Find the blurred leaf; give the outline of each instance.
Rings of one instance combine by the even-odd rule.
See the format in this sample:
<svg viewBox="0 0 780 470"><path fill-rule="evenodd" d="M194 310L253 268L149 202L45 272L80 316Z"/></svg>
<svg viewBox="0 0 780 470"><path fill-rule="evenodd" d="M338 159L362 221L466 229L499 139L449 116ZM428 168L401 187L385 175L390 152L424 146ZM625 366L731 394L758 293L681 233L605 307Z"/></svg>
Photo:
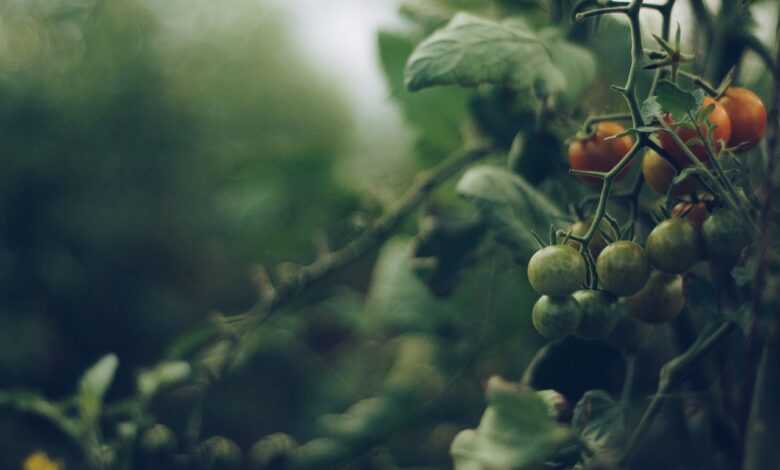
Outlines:
<svg viewBox="0 0 780 470"><path fill-rule="evenodd" d="M406 121L416 136L417 150L421 157L428 161L438 161L461 145L461 127L466 117L468 91L432 89L413 95L404 87L404 66L415 45L415 40L408 34L396 32L380 31L378 35L378 50L385 77L393 97L398 104Z"/></svg>
<svg viewBox="0 0 780 470"><path fill-rule="evenodd" d="M411 92L438 85L449 85L474 86L485 83L507 86L517 89L536 89L552 95L561 93L566 89L568 82L566 73L582 67L586 62L587 52L578 48L554 43L550 46L520 18L511 18L499 23L460 12L451 20L446 27L438 30L418 46L407 62L405 83ZM570 62L565 70L559 69L560 64ZM548 41L552 31L548 30L546 34ZM578 81L584 77L576 76Z"/></svg>
<svg viewBox="0 0 780 470"><path fill-rule="evenodd" d="M110 354L103 357L83 374L79 384L78 394L77 397L82 418L85 422L90 423L95 422L98 418L101 412L104 396L113 381L116 370L118 366L118 359L115 354Z"/></svg>
<svg viewBox="0 0 780 470"><path fill-rule="evenodd" d="M366 306L370 314L367 319L369 328L380 331L384 329L405 332L433 332L441 317L447 314L444 303L436 299L427 287L414 273L412 259L412 240L407 238L394 238L387 242L380 251L379 257L375 265Z"/></svg>
<svg viewBox="0 0 780 470"><path fill-rule="evenodd" d="M621 439L626 435L625 422L625 411L621 404L612 399L607 392L600 390L592 390L585 393L575 407L572 424L582 440L587 443L588 447L594 450L609 448L619 448Z"/></svg>
<svg viewBox="0 0 780 470"><path fill-rule="evenodd" d="M405 335L400 338L395 361L386 378L385 387L389 391L402 397L411 397L423 400L429 400L444 389L445 383L445 378L439 370L436 361L438 346L433 336L417 335Z"/></svg>
<svg viewBox="0 0 780 470"><path fill-rule="evenodd" d="M487 392L488 405L477 428L464 430L455 437L450 451L455 463L455 470L475 470L508 469L519 470L539 468L570 440L569 430L553 421L543 400L534 392L503 380L498 377L492 377L488 383Z"/></svg>
<svg viewBox="0 0 780 470"><path fill-rule="evenodd" d="M45 418L70 437L75 438L79 437L80 432L78 423L63 412L62 407L47 400L34 392L21 390L17 391L0 391L0 408L10 408L20 412L29 413Z"/></svg>
<svg viewBox="0 0 780 470"><path fill-rule="evenodd" d="M567 220L566 215L548 198L528 183L525 179L502 168L486 165L470 168L462 177L457 186L457 192L477 205L493 226L500 240L519 250L517 254L522 259L530 258L531 254L538 249L538 245L531 232L546 234L551 224Z"/></svg>
<svg viewBox="0 0 780 470"><path fill-rule="evenodd" d="M540 36L548 50L553 63L546 72L549 76L548 80L552 81L552 77L558 77L558 87L551 90L553 92L559 91L562 101L569 106L577 105L579 97L594 83L596 75L596 64L593 54L588 50L567 41L561 31L556 28L546 28L540 32Z"/></svg>
<svg viewBox="0 0 780 470"><path fill-rule="evenodd" d="M443 26L449 21L454 12L444 5L438 4L423 0L409 0L402 3L399 11L401 15L409 19L419 25L426 31L431 31Z"/></svg>
<svg viewBox="0 0 780 470"><path fill-rule="evenodd" d="M320 424L327 436L351 443L368 442L385 435L391 430L395 428L398 420L407 417L415 411L408 408L400 409L395 402L385 397L374 397L358 401L342 414L333 414L325 415L320 418Z"/></svg>
<svg viewBox="0 0 780 470"><path fill-rule="evenodd" d="M186 379L190 375L191 369L189 362L179 361L167 361L159 364L154 368L150 370L146 370L139 373L137 380L137 388L142 396L150 397L156 393L159 389L176 384Z"/></svg>
<svg viewBox="0 0 780 470"><path fill-rule="evenodd" d="M294 468L306 469L335 468L337 463L349 455L350 451L349 447L345 445L337 439L327 438L317 438L306 443L297 448L293 455Z"/></svg>

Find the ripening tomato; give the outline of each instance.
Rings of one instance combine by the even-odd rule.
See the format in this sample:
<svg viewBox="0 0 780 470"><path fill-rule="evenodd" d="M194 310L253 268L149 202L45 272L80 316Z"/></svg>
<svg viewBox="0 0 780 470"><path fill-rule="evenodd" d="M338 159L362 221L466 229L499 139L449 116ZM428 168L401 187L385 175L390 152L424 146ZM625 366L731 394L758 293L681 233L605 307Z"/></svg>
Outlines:
<svg viewBox="0 0 780 470"><path fill-rule="evenodd" d="M650 269L648 261L642 247L631 241L621 240L610 244L604 249L596 261L596 268L599 282L604 290L618 296L625 296L632 295L640 290L648 279Z"/></svg>
<svg viewBox="0 0 780 470"><path fill-rule="evenodd" d="M571 169L590 171L609 172L628 153L634 143L633 138L628 135L608 140L607 138L624 132L626 128L615 122L608 121L599 123L595 126L595 133L587 139L576 139L569 145L568 152ZM583 181L596 186L601 185L601 179L589 176L577 176ZM630 165L628 165L616 176L615 181L625 176Z"/></svg>
<svg viewBox="0 0 780 470"><path fill-rule="evenodd" d="M730 118L724 107L710 97L705 97L702 107L714 106L708 117L709 122L715 126L712 136L715 152L719 151L723 145L729 142L732 131ZM657 135L662 146L673 159L680 169L692 165L683 149L678 146L671 135L665 131L659 131ZM696 130L690 127L674 126L680 139L685 143L693 139L700 139L699 134ZM709 159L704 145L698 143L690 146L693 153L699 160L706 163ZM702 135L707 136L707 126L702 123L699 128ZM667 123L671 124L674 120L668 113L664 118Z"/></svg>
<svg viewBox="0 0 780 470"><path fill-rule="evenodd" d="M693 225L695 229L700 230L704 222L709 216L709 212L706 203L702 202L693 203L691 202L679 202L672 208L672 215L675 217L685 218Z"/></svg>
<svg viewBox="0 0 780 470"><path fill-rule="evenodd" d="M527 271L530 284L540 295L561 296L566 296L579 289L586 280L587 272L587 265L582 255L575 249L567 245L553 245L541 249L534 254L529 261Z"/></svg>
<svg viewBox="0 0 780 470"><path fill-rule="evenodd" d="M661 222L651 231L646 240L645 251L650 262L654 267L666 273L679 274L685 272L701 258L701 251L699 237L693 225L678 217L674 217Z"/></svg>
<svg viewBox="0 0 780 470"><path fill-rule="evenodd" d="M621 299L620 302L625 305L633 317L648 323L661 323L669 321L678 316L685 306L685 298L683 290L683 280L681 276L663 273L659 271L653 271L644 287L635 295Z"/></svg>
<svg viewBox="0 0 780 470"><path fill-rule="evenodd" d="M677 172L673 165L667 161L651 148L646 153L643 160L642 167L644 178L648 185L657 193L662 195L666 195L670 187ZM693 193L697 188L697 182L694 176L689 176L681 182L675 185L672 190L671 194L675 196L680 196Z"/></svg>
<svg viewBox="0 0 780 470"><path fill-rule="evenodd" d="M766 129L767 117L766 109L760 97L749 89L738 87L730 87L725 94L718 102L726 110L731 122L732 133L728 143L730 147L738 147L738 151L745 151L756 145L762 138Z"/></svg>

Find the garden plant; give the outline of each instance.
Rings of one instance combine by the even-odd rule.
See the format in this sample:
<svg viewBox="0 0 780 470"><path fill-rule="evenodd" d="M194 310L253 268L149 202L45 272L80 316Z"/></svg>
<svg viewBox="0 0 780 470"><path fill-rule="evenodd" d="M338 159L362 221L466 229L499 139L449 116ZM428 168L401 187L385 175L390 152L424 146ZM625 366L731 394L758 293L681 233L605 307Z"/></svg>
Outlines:
<svg viewBox="0 0 780 470"><path fill-rule="evenodd" d="M587 469L772 469L780 466L780 272L777 189L780 178L780 20L773 26L771 46L756 35L754 12L772 1L725 1L715 10L700 0L534 0L454 1L407 2L401 8L408 30L379 33L379 54L393 97L418 136L417 148L425 167L400 199L372 216L340 246L326 247L312 262L255 269L256 304L244 312L217 312L195 331L182 331L159 361L135 374L135 381L122 396L107 395L123 357L107 354L74 381L72 394L58 400L36 391L11 389L0 392L0 407L40 418L68 443L70 461L33 452L24 468L147 469L424 469L488 470ZM302 400L317 417L242 445L223 435L204 435L204 414L229 404L217 393L259 355L270 361L288 355L297 336L316 335L319 346L340 338L344 352L339 365L370 358L339 385L301 380ZM371 278L366 301L338 294L349 277L368 263ZM534 328L535 353L511 358L515 328ZM536 293L526 301L505 294L527 285ZM675 23L672 15L684 5L692 11L689 23ZM184 411L175 420L162 410L174 402ZM368 384L360 393L334 392L358 383ZM504 303L510 317L492 316ZM316 355L300 345L299 357ZM259 378L274 388L274 375ZM327 312L307 317L314 307Z"/></svg>

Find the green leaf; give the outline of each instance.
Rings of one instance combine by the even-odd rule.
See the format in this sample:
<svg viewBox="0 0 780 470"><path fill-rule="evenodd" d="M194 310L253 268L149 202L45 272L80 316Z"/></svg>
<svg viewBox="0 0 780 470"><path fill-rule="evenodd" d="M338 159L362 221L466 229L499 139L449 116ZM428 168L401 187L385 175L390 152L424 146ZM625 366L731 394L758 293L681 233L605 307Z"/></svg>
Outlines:
<svg viewBox="0 0 780 470"><path fill-rule="evenodd" d="M431 31L446 25L452 16L453 12L443 5L430 2L417 0L418 1L406 1L400 6L399 13L404 17L414 22L422 27L425 31Z"/></svg>
<svg viewBox="0 0 780 470"><path fill-rule="evenodd" d="M574 105L581 96L592 84L596 76L596 63L592 53L588 50L565 40L564 36L558 28L546 28L540 32L540 36L546 45L553 63L547 69L546 75L551 83L557 83L557 88L553 87L552 92L559 93L563 102L570 106Z"/></svg>
<svg viewBox="0 0 780 470"><path fill-rule="evenodd" d="M375 331L389 330L399 332L433 332L441 319L448 319L450 312L444 304L438 301L427 287L414 273L412 259L412 239L397 237L388 241L381 249L371 277L372 281L367 298L366 307L370 315L365 316L366 328Z"/></svg>
<svg viewBox="0 0 780 470"><path fill-rule="evenodd" d="M104 396L113 381L116 370L118 366L118 359L115 354L110 354L103 357L83 374L79 384L78 393L77 397L82 418L86 423L94 423L98 418L102 408Z"/></svg>
<svg viewBox="0 0 780 470"><path fill-rule="evenodd" d="M595 74L595 66L589 52L566 42L557 32L548 29L538 35L521 18L511 18L499 23L460 12L445 27L438 30L418 46L407 62L405 83L408 89L414 91L437 85L449 85L474 86L485 83L506 86L519 90L533 89L546 95L558 95L565 91L567 101L577 95ZM568 81L573 72L584 76L575 75L571 85ZM578 82L584 79L582 86Z"/></svg>
<svg viewBox="0 0 780 470"><path fill-rule="evenodd" d="M551 224L567 220L567 216L548 198L532 186L523 178L499 167L487 165L472 167L463 175L457 185L457 192L474 203L483 213L501 241L516 249L519 257L526 260L539 248L532 232L547 233Z"/></svg>
<svg viewBox="0 0 780 470"><path fill-rule="evenodd" d="M425 161L431 162L439 160L462 145L461 126L467 115L468 94L466 90L429 89L414 95L404 87L404 67L415 46L416 42L411 35L398 32L380 31L378 35L378 47L380 59L384 74L393 98L398 104L403 117L415 135L418 155Z"/></svg>
<svg viewBox="0 0 780 470"><path fill-rule="evenodd" d="M553 421L544 402L535 392L521 386L507 382L498 377L492 377L488 383L487 392L488 405L477 428L464 430L456 436L451 446L450 452L454 460L456 470L476 470L507 469L522 470L539 468L570 440L571 435L569 430Z"/></svg>
<svg viewBox="0 0 780 470"><path fill-rule="evenodd" d="M656 98L663 111L670 113L676 121L684 119L689 112L696 113L701 104L703 98L701 94L697 94L684 90L674 83L667 80L661 80L656 89Z"/></svg>
<svg viewBox="0 0 780 470"><path fill-rule="evenodd" d="M573 415L572 425L582 440L592 449L620 448L621 440L626 435L625 422L625 411L622 405L611 398L607 392L600 390L592 390L585 393L576 406Z"/></svg>

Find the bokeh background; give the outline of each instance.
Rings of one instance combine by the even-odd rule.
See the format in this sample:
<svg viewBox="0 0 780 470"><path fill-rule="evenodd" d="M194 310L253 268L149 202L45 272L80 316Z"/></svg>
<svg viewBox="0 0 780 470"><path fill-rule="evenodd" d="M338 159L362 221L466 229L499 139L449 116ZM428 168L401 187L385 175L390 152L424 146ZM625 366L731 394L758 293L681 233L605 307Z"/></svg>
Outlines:
<svg viewBox="0 0 780 470"><path fill-rule="evenodd" d="M415 173L438 162L461 144L463 119L471 102L462 90L442 89L411 95L401 87L403 62L421 33L398 13L399 0L34 0L4 0L0 2L0 377L0 389L36 389L54 400L71 394L82 371L106 353L116 353L121 363L108 400L118 400L132 392L137 371L171 355L176 341L203 327L213 312L240 313L258 301L253 276L260 264L274 273L313 261L320 250L343 246L408 187ZM449 468L448 444L455 431L474 424L482 409L481 383L493 373L517 379L542 340L531 328L528 312L535 297L527 285L523 268L498 248L490 248L462 278L453 297L436 297L410 270L408 252L418 221L413 217L396 238L257 330L243 352L241 367L208 393L203 435L225 434L246 449L266 434L285 431L303 443L323 434L322 415L341 413L356 401L379 394L400 351L425 358L429 346L447 353L425 400L431 405L417 427L389 436L386 450L401 467ZM10 411L0 411L0 468L18 468L24 456L39 448L68 462L74 451L47 422ZM618 102L607 96L608 77L625 70L625 41L610 40L606 35L596 46L600 78L590 99L595 110L606 110ZM777 6L764 2L755 18L770 32ZM176 429L182 411L161 406L160 419ZM480 9L489 1L452 0L450 6ZM445 190L431 207L458 205ZM746 64L743 79L754 82L763 78ZM688 21L687 2L683 2L678 19Z"/></svg>

